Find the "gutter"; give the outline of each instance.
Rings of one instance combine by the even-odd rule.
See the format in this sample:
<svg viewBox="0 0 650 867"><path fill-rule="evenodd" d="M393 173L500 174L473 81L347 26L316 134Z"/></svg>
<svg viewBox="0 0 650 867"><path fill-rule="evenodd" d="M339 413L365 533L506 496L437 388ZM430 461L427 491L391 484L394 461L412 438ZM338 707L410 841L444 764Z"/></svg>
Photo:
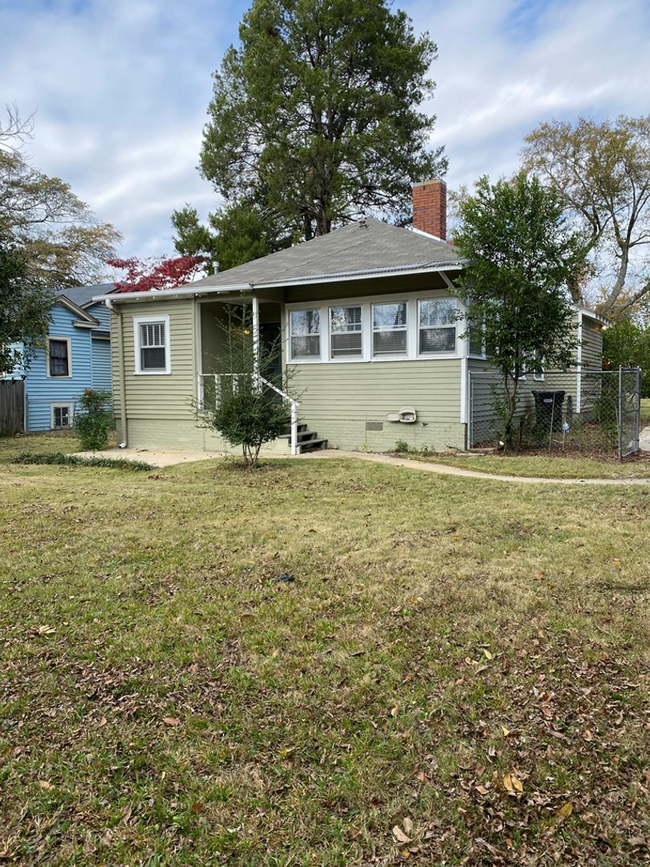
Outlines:
<svg viewBox="0 0 650 867"><path fill-rule="evenodd" d="M126 388L124 364L123 335L123 321L122 312L114 307L111 296L103 298L106 308L117 316L118 328L119 354L118 360L119 368L120 410L121 430L123 442L119 443L119 448L126 448L128 443L127 417L126 410Z"/></svg>

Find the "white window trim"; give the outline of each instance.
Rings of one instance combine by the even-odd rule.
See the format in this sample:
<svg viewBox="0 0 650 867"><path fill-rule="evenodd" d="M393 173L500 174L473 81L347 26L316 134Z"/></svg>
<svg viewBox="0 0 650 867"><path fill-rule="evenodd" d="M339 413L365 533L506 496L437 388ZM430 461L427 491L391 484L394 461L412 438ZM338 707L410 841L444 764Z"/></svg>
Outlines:
<svg viewBox="0 0 650 867"><path fill-rule="evenodd" d="M410 339L411 337L410 332L411 306L407 299L387 301L383 300L375 300L370 303L370 353L372 361L397 360L409 359ZM385 327L374 328L374 307L400 303L406 303L406 322L405 326ZM406 337L406 342L405 351L399 351L391 353L382 353L376 354L374 350L374 334L384 332L405 333Z"/></svg>
<svg viewBox="0 0 650 867"><path fill-rule="evenodd" d="M67 402L62 402L50 403L50 426L51 430L65 430L72 429L74 425L74 407L73 403ZM64 408L68 408L69 425L66 427L56 427L54 421L55 409L62 409Z"/></svg>
<svg viewBox="0 0 650 867"><path fill-rule="evenodd" d="M46 377L59 380L71 379L73 375L71 345L71 338L67 337L52 335L48 335L46 350ZM52 374L50 371L50 342L52 340L67 343L68 375Z"/></svg>
<svg viewBox="0 0 650 867"><path fill-rule="evenodd" d="M170 318L169 314L160 314L162 315L138 316L133 318L134 336L135 374L138 375L148 376L167 375L171 374L171 350L170 327ZM164 326L165 350L165 368L150 370L142 370L141 363L140 325L144 324L160 324L161 322Z"/></svg>
<svg viewBox="0 0 650 867"><path fill-rule="evenodd" d="M324 333L329 340L329 324L325 332L323 328L323 314L327 315L328 308L317 305L303 304L294 304L287 307L286 348L286 357L289 363L295 364L312 363L321 363L324 361L323 356L323 343ZM291 342L293 334L291 327L291 311L312 311L319 310L319 352L318 356L302 356L292 357Z"/></svg>
<svg viewBox="0 0 650 867"><path fill-rule="evenodd" d="M313 364L396 363L416 360L457 359L464 357L464 342L459 339L459 324L462 325L462 319L455 323L456 344L454 352L428 353L419 353L419 300L450 298L455 301L458 311L463 312L459 300L443 290L426 290L418 292L388 294L384 296L357 297L325 300L321 304L293 302L286 305L287 320L286 347L287 363L292 365ZM372 306L376 304L407 302L407 354L372 356ZM330 354L330 307L352 307L362 306L362 355L350 358L332 358ZM298 310L320 310L320 356L291 358L291 332L290 328L291 312Z"/></svg>

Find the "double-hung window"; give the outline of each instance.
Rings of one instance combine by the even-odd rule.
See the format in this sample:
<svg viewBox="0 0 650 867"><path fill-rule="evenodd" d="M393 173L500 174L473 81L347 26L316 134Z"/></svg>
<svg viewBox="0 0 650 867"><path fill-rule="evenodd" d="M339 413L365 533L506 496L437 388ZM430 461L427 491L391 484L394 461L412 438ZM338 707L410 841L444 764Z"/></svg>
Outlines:
<svg viewBox="0 0 650 867"><path fill-rule="evenodd" d="M455 298L436 298L434 299L420 299L419 304L419 354L452 353L456 352L456 329L457 315Z"/></svg>
<svg viewBox="0 0 650 867"><path fill-rule="evenodd" d="M373 357L392 356L405 356L407 352L407 302L395 302L391 303L373 304L372 309L373 342L372 347Z"/></svg>
<svg viewBox="0 0 650 867"><path fill-rule="evenodd" d="M339 358L361 357L363 353L362 342L362 310L361 306L330 307L330 354L332 359Z"/></svg>
<svg viewBox="0 0 650 867"><path fill-rule="evenodd" d="M135 369L137 374L167 374L171 372L170 359L169 330L169 315L155 317L134 317L135 341Z"/></svg>
<svg viewBox="0 0 650 867"><path fill-rule="evenodd" d="M48 373L50 377L70 377L70 347L69 340L65 338L60 339L54 338L49 338L48 365Z"/></svg>
<svg viewBox="0 0 650 867"><path fill-rule="evenodd" d="M320 312L317 308L310 310L292 310L290 314L290 353L291 359L320 359L321 352L320 345Z"/></svg>

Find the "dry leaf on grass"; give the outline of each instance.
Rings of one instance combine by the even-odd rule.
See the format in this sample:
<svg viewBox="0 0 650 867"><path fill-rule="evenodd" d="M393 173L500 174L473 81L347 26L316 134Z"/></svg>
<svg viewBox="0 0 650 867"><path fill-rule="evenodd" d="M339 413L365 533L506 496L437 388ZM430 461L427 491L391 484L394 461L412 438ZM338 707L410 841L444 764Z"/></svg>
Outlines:
<svg viewBox="0 0 650 867"><path fill-rule="evenodd" d="M393 827L392 832L396 840L401 843L404 844L411 842L411 839L407 835L398 825Z"/></svg>
<svg viewBox="0 0 650 867"><path fill-rule="evenodd" d="M164 724L168 726L173 727L180 725L180 720L177 718L168 717L164 717L162 721L163 721Z"/></svg>

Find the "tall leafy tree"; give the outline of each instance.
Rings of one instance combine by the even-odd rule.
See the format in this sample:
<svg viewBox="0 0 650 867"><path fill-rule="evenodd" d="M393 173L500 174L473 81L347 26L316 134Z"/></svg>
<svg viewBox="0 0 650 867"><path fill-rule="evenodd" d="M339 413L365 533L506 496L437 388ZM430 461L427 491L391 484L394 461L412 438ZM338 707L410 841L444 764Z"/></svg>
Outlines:
<svg viewBox="0 0 650 867"><path fill-rule="evenodd" d="M197 210L190 205L172 214L172 223L177 233L174 241L176 249L182 256L199 256L203 258L206 272L223 271L251 260L265 256L290 245L293 235L287 230L283 231L278 222L271 219L271 215L249 198L232 202L209 215L209 228L200 223Z"/></svg>
<svg viewBox="0 0 650 867"><path fill-rule="evenodd" d="M559 193L567 209L584 232L585 253L590 255L594 272L604 286L599 309L606 315L620 315L629 311L650 293L650 273L642 256L650 242L650 115L638 118L621 117L599 123L581 118L574 124L556 121L541 124L526 137L522 155L524 168L535 173ZM580 285L575 285L573 292L576 301L581 300Z"/></svg>
<svg viewBox="0 0 650 867"><path fill-rule="evenodd" d="M519 383L522 377L541 368L565 368L571 364L573 344L573 311L568 290L583 269L583 254L580 237L568 228L561 201L556 193L522 172L510 181L501 180L492 186L486 176L477 181L474 194L465 196L459 204L463 227L453 236L467 262L462 285L469 321L484 330L484 339L491 362L501 374L505 402L503 408L504 438L510 445L514 440L513 419L517 408Z"/></svg>
<svg viewBox="0 0 650 867"><path fill-rule="evenodd" d="M49 308L53 300L53 295L42 283L30 275L27 256L25 250L20 248L7 233L0 232L0 374L11 373L19 363L28 364L37 346L44 338L47 333Z"/></svg>
<svg viewBox="0 0 650 867"><path fill-rule="evenodd" d="M401 11L393 12L387 0L255 0L240 25L240 45L230 47L215 78L214 93L204 134L200 163L202 174L229 203L255 202L281 233L296 231L304 240L329 232L331 228L373 208L398 218L408 212L412 182L443 173L446 166L441 149L430 152L426 145L436 119L419 110L435 86L426 76L437 49L427 34L415 36L410 19Z"/></svg>
<svg viewBox="0 0 650 867"><path fill-rule="evenodd" d="M85 204L74 193L69 184L58 178L49 177L30 165L19 150L0 150L0 228L25 250L29 274L55 288L96 283L102 280L106 272L104 259L115 254L115 248L122 236L112 225L100 222Z"/></svg>

